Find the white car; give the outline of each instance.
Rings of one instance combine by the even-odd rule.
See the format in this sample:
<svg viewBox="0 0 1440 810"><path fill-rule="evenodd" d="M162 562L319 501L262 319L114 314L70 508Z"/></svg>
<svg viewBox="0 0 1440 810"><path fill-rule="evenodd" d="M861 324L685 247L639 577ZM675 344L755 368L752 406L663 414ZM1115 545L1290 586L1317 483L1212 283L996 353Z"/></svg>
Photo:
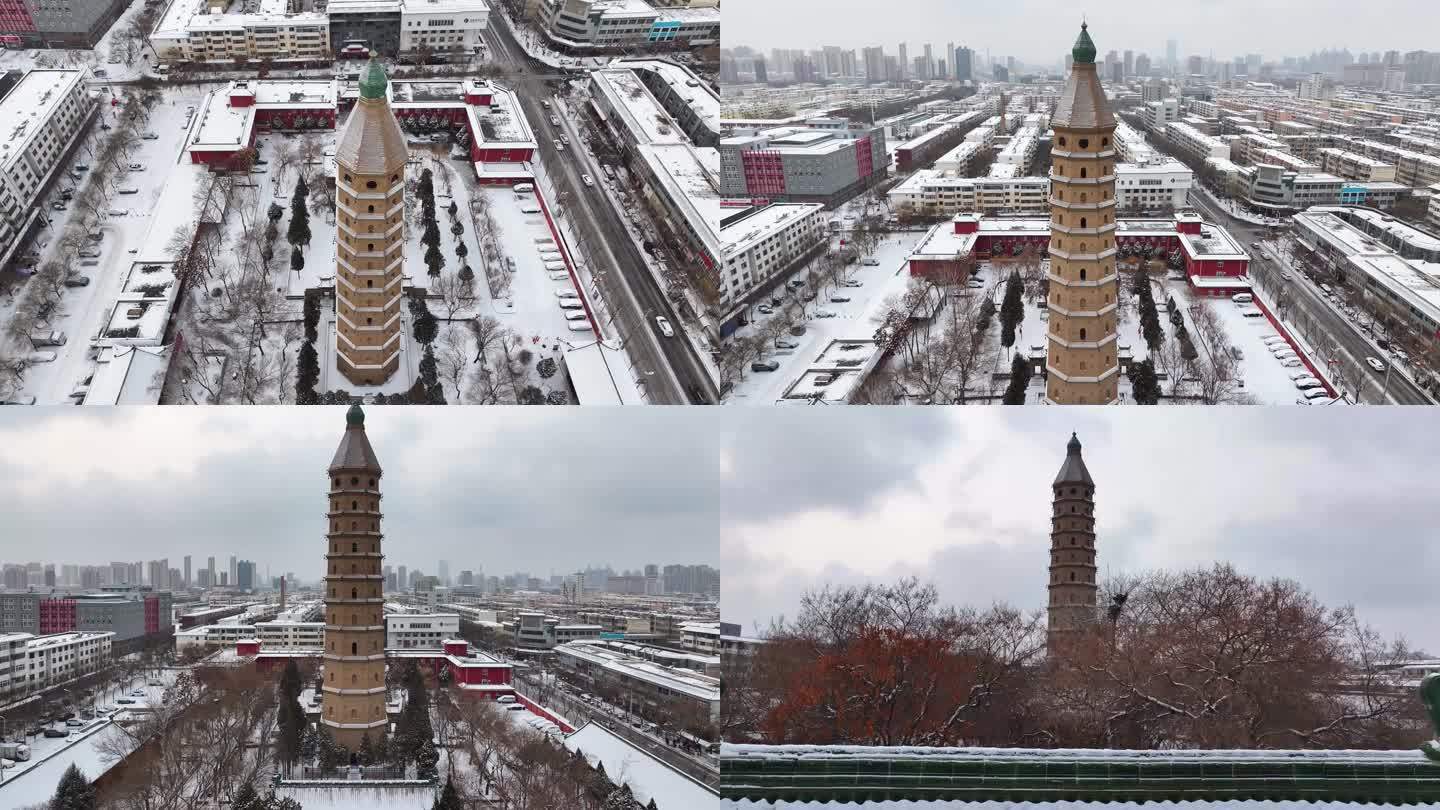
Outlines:
<svg viewBox="0 0 1440 810"><path fill-rule="evenodd" d="M131 163L127 165L130 172L142 172L146 170L146 165L139 163Z"/></svg>
<svg viewBox="0 0 1440 810"><path fill-rule="evenodd" d="M1372 369L1378 373L1384 373L1386 369L1385 364L1380 360L1374 357L1366 357L1366 362Z"/></svg>
<svg viewBox="0 0 1440 810"><path fill-rule="evenodd" d="M1294 372L1289 375L1289 378L1293 381L1297 381L1314 376L1307 370L1305 371Z"/></svg>
<svg viewBox="0 0 1440 810"><path fill-rule="evenodd" d="M660 332L667 338L673 338L675 333L673 327L668 320L663 316L655 316L655 322Z"/></svg>
<svg viewBox="0 0 1440 810"><path fill-rule="evenodd" d="M814 313L814 317L823 319L836 317L836 313L828 310L818 310Z"/></svg>
<svg viewBox="0 0 1440 810"><path fill-rule="evenodd" d="M582 176L582 181L586 187L594 187L594 179L590 175L586 174Z"/></svg>
<svg viewBox="0 0 1440 810"><path fill-rule="evenodd" d="M579 295L578 292L572 289L561 289L555 291L556 297L560 299L578 299Z"/></svg>
<svg viewBox="0 0 1440 810"><path fill-rule="evenodd" d="M1299 358L1297 354L1292 350L1287 350L1280 352L1276 352L1274 355L1276 359L1280 361L1293 360L1298 360Z"/></svg>
<svg viewBox="0 0 1440 810"><path fill-rule="evenodd" d="M1327 400L1331 399L1326 391L1322 388L1310 388L1302 392L1302 398L1313 403L1317 403L1321 400Z"/></svg>
<svg viewBox="0 0 1440 810"><path fill-rule="evenodd" d="M557 151L565 151L565 146L560 140L556 139L552 141L554 146Z"/></svg>
<svg viewBox="0 0 1440 810"><path fill-rule="evenodd" d="M1295 388L1302 390L1312 388L1323 387L1323 383L1314 376L1306 376L1294 381Z"/></svg>
<svg viewBox="0 0 1440 810"><path fill-rule="evenodd" d="M1276 343L1284 343L1286 342L1285 338L1277 334L1263 336L1262 341L1268 345L1272 345Z"/></svg>
<svg viewBox="0 0 1440 810"><path fill-rule="evenodd" d="M570 321L577 321L586 320L588 317L583 310L569 310L564 313L565 320Z"/></svg>
<svg viewBox="0 0 1440 810"><path fill-rule="evenodd" d="M1297 357L1279 359L1281 367L1292 368L1297 368L1303 366L1302 361Z"/></svg>

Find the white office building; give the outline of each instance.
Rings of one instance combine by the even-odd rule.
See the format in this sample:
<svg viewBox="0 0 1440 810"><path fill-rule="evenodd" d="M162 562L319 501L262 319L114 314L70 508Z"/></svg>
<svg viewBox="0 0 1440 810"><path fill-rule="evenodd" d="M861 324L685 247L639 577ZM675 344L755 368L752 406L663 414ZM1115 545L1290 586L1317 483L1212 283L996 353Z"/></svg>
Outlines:
<svg viewBox="0 0 1440 810"><path fill-rule="evenodd" d="M482 0L401 0L400 7L401 16L400 47L403 52L415 52L423 48L438 53L453 52L472 53L481 46L483 33L488 24L489 8Z"/></svg>
<svg viewBox="0 0 1440 810"><path fill-rule="evenodd" d="M84 70L45 70L35 69L27 72L0 101L0 267L10 261L23 233L42 212L37 208L40 193L73 141L80 135L95 106L84 84Z"/></svg>
<svg viewBox="0 0 1440 810"><path fill-rule="evenodd" d="M459 615L451 613L429 613L425 614L394 614L386 616L386 649L443 649L443 640L459 636Z"/></svg>

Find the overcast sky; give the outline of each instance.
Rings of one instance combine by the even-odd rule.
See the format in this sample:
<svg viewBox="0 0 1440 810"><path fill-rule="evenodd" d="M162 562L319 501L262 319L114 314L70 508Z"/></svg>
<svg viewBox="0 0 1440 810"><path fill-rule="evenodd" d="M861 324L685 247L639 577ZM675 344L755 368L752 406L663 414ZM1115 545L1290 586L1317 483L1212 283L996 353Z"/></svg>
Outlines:
<svg viewBox="0 0 1440 810"><path fill-rule="evenodd" d="M722 532L722 614L751 632L778 614L794 615L802 592L830 583L888 582L909 574L934 582L949 603L985 606L999 600L1034 611L1045 604L1052 482L1062 463L1071 430L1078 431L1095 485L1099 576L1230 562L1249 575L1295 577L1328 605L1354 604L1361 618L1386 634L1440 654L1440 592L1434 574L1440 570L1440 503L1434 478L1440 443L1434 412L1424 409L1175 408L1015 409L969 407L953 409L800 409L748 414L730 426L721 453L722 490L728 517Z"/></svg>
<svg viewBox="0 0 1440 810"><path fill-rule="evenodd" d="M908 40L910 58L920 53L923 42L933 43L937 59L949 41L998 57L1008 54L1043 66L1060 61L1076 39L1083 12L1099 52L1132 50L1163 59L1166 39L1177 39L1180 59L1193 54L1224 59L1256 51L1269 58L1302 55L1329 47L1365 51L1435 49L1440 22L1440 4L1433 0L1297 0L1204 0L1156 3L1152 0L1098 0L1080 3L1056 0L801 0L724 0L723 47L790 48L810 49L829 44L849 48L881 45L893 56L899 43Z"/></svg>
<svg viewBox="0 0 1440 810"><path fill-rule="evenodd" d="M366 429L381 464L386 562L435 573L437 559L449 559L452 574L482 566L487 576L523 571L542 577L594 564L637 569L646 564L718 564L717 441L698 409L407 408L368 407ZM326 472L344 428L344 407L52 408L0 408L0 562L102 563L168 558L177 569L188 552L197 571L212 553L225 571L230 553L257 561L257 574L293 571L306 580L323 573Z"/></svg>

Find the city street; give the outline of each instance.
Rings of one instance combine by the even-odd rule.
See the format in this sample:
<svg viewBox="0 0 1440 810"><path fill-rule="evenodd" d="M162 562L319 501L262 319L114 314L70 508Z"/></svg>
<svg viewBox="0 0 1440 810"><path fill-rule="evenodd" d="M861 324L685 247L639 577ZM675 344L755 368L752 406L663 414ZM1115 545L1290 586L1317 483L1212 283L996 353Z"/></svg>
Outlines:
<svg viewBox="0 0 1440 810"><path fill-rule="evenodd" d="M1290 261L1277 253L1268 241L1269 229L1239 220L1208 201L1203 193L1192 191L1189 200L1209 220L1220 224L1246 246L1254 259L1250 275L1270 300L1275 301L1282 317L1294 325L1313 324L1328 340L1301 333L1322 355L1315 361L1345 368L1336 381L1349 388L1359 379L1359 392L1347 391L1348 396L1362 403L1411 404L1435 404L1418 386L1403 374L1387 372L1376 373L1365 362L1365 357L1383 357L1382 353L1360 329L1334 307L1308 277ZM1280 279L1276 267L1289 271L1289 280ZM1256 241L1265 246L1260 252L1250 246Z"/></svg>
<svg viewBox="0 0 1440 810"><path fill-rule="evenodd" d="M654 317L662 315L675 324L681 323L626 230L618 212L610 204L602 189L584 187L572 157L556 149L553 142L558 134L549 122L550 115L540 104L552 95L546 80L570 78L532 61L515 41L502 14L497 12L485 33L493 58L511 69L506 79L516 92L535 133L542 162L558 199L584 246L582 253L620 271L608 274L602 266L596 272L607 306L611 308L626 349L637 368L637 377L646 382L648 401L657 404L709 404L717 400L714 388L690 342L679 337L666 339L658 332ZM584 150L582 144L572 141L574 151Z"/></svg>

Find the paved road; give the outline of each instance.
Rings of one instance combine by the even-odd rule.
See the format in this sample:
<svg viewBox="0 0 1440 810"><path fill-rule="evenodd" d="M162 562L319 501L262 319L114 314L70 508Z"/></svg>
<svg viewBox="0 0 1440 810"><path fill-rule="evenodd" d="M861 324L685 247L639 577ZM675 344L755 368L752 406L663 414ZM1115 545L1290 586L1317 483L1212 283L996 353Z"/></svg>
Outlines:
<svg viewBox="0 0 1440 810"><path fill-rule="evenodd" d="M542 703L559 711L578 727L587 720L598 723L692 778L712 786L718 786L719 776L718 761L703 760L672 748L660 741L631 727L623 717L616 716L580 701L570 693L563 681L556 681L548 690ZM521 678L528 683L537 686L535 678Z"/></svg>
<svg viewBox="0 0 1440 810"><path fill-rule="evenodd" d="M509 79L535 132L541 158L551 181L566 198L566 213L585 245L585 252L596 259L596 264L616 268L624 278L612 279L608 273L599 277L607 305L615 314L616 323L637 368L637 376L645 381L649 401L658 404L711 404L717 396L690 342L677 337L669 340L659 334L653 318L662 314L674 324L680 324L672 306L648 270L638 248L628 236L622 221L600 187L584 187L571 150L559 152L552 141L559 135L549 123L550 113L540 105L552 95L542 77L554 75L554 69L531 60L515 41L506 21L493 19L485 34L494 61L505 63L515 71ZM572 140L575 150L584 146Z"/></svg>
<svg viewBox="0 0 1440 810"><path fill-rule="evenodd" d="M1376 373L1364 362L1367 357L1380 356L1379 351L1359 328L1340 312L1288 257L1275 253L1267 242L1261 253L1250 273L1271 300L1284 301L1290 310L1285 316L1293 323L1307 319L1321 329L1330 340L1325 346L1307 336L1314 347L1327 355L1315 359L1319 362L1340 362L1347 369L1341 376L1348 385L1359 379L1358 401L1365 403L1408 404L1435 404L1411 380L1399 373ZM1199 192L1191 192L1190 201L1210 219L1223 224L1232 234L1241 239L1250 253L1258 253L1250 245L1267 237L1271 229L1234 218ZM1288 270L1290 281L1280 279L1275 267Z"/></svg>

